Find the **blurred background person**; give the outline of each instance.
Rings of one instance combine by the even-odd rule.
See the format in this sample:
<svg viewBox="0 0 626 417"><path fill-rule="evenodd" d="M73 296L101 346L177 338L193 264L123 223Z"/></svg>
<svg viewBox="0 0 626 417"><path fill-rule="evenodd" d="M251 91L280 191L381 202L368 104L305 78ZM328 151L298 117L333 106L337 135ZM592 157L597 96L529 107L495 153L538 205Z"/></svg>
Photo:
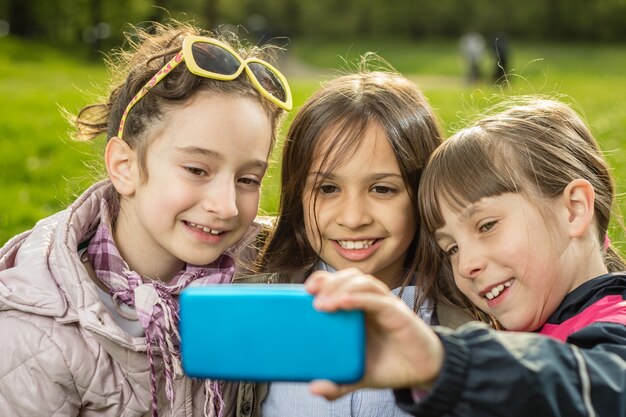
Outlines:
<svg viewBox="0 0 626 417"><path fill-rule="evenodd" d="M481 81L481 63L485 50L485 39L481 34L473 30L470 30L461 36L459 43L461 52L466 63L467 73L467 78L466 80L468 85L473 85Z"/></svg>

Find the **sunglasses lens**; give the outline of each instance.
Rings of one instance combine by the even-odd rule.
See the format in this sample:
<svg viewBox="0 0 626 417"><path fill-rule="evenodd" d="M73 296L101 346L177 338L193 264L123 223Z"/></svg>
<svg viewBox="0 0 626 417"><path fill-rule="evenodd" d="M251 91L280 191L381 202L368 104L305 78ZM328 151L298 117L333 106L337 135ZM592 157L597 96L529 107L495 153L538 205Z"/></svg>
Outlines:
<svg viewBox="0 0 626 417"><path fill-rule="evenodd" d="M256 78L264 89L273 96L283 102L286 102L286 90L285 88L277 76L268 68L261 64L256 62L248 63L248 66Z"/></svg>
<svg viewBox="0 0 626 417"><path fill-rule="evenodd" d="M204 70L214 73L224 75L231 75L235 74L241 65L238 59L228 51L216 45L200 42L196 42L191 47L193 58L198 66Z"/></svg>

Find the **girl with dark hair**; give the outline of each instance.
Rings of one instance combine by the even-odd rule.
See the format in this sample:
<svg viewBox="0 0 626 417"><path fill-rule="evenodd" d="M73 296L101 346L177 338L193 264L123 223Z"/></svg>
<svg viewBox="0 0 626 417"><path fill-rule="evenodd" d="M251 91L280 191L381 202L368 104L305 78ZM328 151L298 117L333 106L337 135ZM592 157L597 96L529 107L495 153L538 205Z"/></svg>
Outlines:
<svg viewBox="0 0 626 417"><path fill-rule="evenodd" d="M384 282L398 294L427 322L446 324L453 327L471 318L460 310L448 308L444 303L435 305L435 301L422 287L416 287L415 275L421 261L413 255L420 231L417 215L417 191L421 172L429 156L441 142L442 135L436 118L429 104L418 88L403 76L390 71L364 71L342 76L328 82L303 105L291 124L283 150L280 206L276 226L260 258L260 270L270 273L269 281L301 283L314 271L356 268ZM400 416L406 414L394 406L391 390L362 390L332 404L311 395L305 383L270 383L268 396L263 404L263 413L274 417L335 415L340 416Z"/></svg>

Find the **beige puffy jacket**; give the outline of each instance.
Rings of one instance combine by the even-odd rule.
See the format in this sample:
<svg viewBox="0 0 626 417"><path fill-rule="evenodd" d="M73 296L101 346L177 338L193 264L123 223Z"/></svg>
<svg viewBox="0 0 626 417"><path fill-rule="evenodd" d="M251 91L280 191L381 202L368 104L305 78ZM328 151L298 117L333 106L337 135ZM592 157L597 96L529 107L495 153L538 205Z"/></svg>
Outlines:
<svg viewBox="0 0 626 417"><path fill-rule="evenodd" d="M99 298L96 288L78 254L77 248L89 238L99 220L100 200L110 183L103 181L90 188L67 209L41 221L31 230L13 238L0 251L0 416L150 416L151 398L145 338L132 337L119 328ZM175 402L172 409L166 399L163 379L158 380L159 416L202 416L205 397L202 382L184 377L175 380ZM225 417L248 417L260 414L255 386L248 383L227 383L222 387L226 404ZM244 247L259 232L256 225L254 230L249 230ZM162 366L157 360L157 374L162 376Z"/></svg>

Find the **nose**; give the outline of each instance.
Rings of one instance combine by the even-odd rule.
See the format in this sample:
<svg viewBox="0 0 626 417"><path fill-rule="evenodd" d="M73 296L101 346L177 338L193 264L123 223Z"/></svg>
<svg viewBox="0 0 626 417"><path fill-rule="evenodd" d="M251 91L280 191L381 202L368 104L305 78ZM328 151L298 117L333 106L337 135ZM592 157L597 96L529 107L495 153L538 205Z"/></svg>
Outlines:
<svg viewBox="0 0 626 417"><path fill-rule="evenodd" d="M222 220L228 220L238 215L237 194L235 179L229 176L220 176L215 178L206 185L201 205L205 211L214 213Z"/></svg>
<svg viewBox="0 0 626 417"><path fill-rule="evenodd" d="M457 264L458 272L461 276L469 279L473 279L477 277L485 270L487 263L485 256L481 252L480 248L476 247L467 247L462 250L459 248Z"/></svg>
<svg viewBox="0 0 626 417"><path fill-rule="evenodd" d="M351 195L346 195L340 198L335 208L337 215L336 220L338 224L350 229L357 229L365 225L371 224L373 221L370 208L368 204L367 199L357 194Z"/></svg>

